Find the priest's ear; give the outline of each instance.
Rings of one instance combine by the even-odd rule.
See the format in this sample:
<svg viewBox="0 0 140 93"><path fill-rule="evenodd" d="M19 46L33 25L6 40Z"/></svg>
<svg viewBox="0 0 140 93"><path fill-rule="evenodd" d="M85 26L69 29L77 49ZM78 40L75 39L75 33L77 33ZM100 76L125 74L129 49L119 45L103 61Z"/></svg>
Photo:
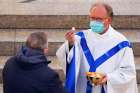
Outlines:
<svg viewBox="0 0 140 93"><path fill-rule="evenodd" d="M111 24L112 23L112 19L113 18L109 17L105 20L107 24Z"/></svg>

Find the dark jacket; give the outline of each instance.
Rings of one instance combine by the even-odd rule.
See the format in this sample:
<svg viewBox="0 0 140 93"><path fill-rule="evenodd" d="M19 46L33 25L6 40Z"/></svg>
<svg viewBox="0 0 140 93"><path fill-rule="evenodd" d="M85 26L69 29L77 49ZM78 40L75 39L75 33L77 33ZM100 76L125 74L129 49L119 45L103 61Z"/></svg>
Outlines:
<svg viewBox="0 0 140 93"><path fill-rule="evenodd" d="M23 47L18 55L11 58L7 61L5 66L3 72L4 93L67 93L63 87L62 88L62 84L57 73L48 67L48 62L46 57L43 53L43 51L29 48L30 47Z"/></svg>

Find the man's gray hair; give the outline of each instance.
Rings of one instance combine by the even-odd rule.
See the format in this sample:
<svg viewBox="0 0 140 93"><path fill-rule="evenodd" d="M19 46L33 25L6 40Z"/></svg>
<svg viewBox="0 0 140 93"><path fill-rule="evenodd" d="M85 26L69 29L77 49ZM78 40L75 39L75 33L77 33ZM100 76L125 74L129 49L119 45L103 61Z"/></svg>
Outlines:
<svg viewBox="0 0 140 93"><path fill-rule="evenodd" d="M27 39L26 43L26 47L27 46L31 48L37 49L41 49L41 50L48 47L47 38L47 34L44 32L33 32L35 33L31 33Z"/></svg>

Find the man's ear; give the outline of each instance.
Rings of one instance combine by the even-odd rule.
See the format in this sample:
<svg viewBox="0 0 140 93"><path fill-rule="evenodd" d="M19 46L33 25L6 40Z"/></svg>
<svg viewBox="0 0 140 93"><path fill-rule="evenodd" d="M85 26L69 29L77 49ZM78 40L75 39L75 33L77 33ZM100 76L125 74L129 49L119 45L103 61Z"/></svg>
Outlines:
<svg viewBox="0 0 140 93"><path fill-rule="evenodd" d="M110 16L107 20L108 24L111 24L112 22L112 18Z"/></svg>
<svg viewBox="0 0 140 93"><path fill-rule="evenodd" d="M45 55L48 55L48 48L46 48L43 50Z"/></svg>

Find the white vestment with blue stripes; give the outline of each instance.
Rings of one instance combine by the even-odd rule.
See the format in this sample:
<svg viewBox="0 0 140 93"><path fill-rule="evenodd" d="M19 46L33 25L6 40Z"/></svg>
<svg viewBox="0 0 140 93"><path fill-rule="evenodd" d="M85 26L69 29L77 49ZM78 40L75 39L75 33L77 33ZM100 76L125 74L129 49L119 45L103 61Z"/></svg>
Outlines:
<svg viewBox="0 0 140 93"><path fill-rule="evenodd" d="M107 93L139 93L137 92L136 77L136 73L135 69L134 58L132 48L128 47L127 47L122 48L122 49L99 66L97 67L96 72L98 72L106 74L108 79L106 84L103 86L98 85L99 86L93 86L92 88L92 92L90 93L101 93L102 86L103 87L104 87L104 92ZM87 86L87 82L86 75L85 73L89 71L90 67L87 61L87 59L84 53L80 43L81 37L77 35L75 35L75 41L74 46L73 48L69 50L68 43L67 41L59 48L56 54L60 61L60 63L66 73L67 66L65 65L70 64L70 63L74 55L75 57L75 67L73 67L74 75L74 81L73 78L70 82L74 83L74 92L72 93L86 93ZM116 31L110 26L108 31L102 35L100 35L91 31L90 29L82 31L84 34L86 41L88 47L94 59L95 60L102 56L104 54L115 46L122 42L127 41L129 42L123 35Z"/></svg>

